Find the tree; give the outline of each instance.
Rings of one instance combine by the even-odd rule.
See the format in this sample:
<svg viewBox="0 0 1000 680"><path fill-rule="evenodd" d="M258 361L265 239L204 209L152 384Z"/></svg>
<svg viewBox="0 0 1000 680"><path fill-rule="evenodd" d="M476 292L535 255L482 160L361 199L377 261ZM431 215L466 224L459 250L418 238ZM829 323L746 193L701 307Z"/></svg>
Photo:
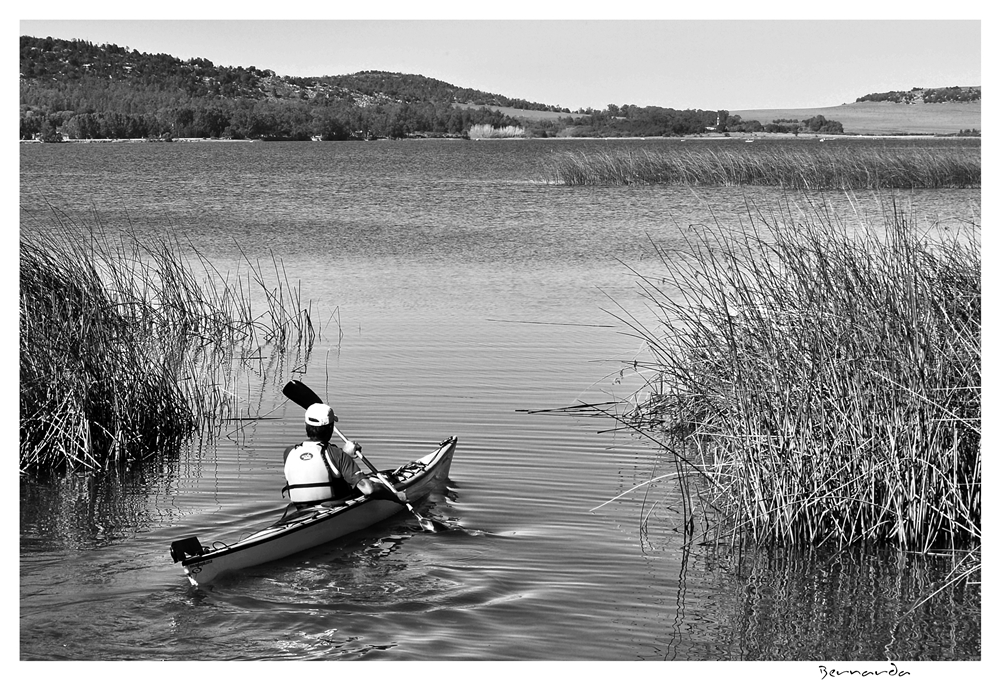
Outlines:
<svg viewBox="0 0 1000 680"><path fill-rule="evenodd" d="M218 106L210 106L209 108L198 111L194 126L200 133L199 136L208 137L221 137L229 125L229 115Z"/></svg>
<svg viewBox="0 0 1000 680"><path fill-rule="evenodd" d="M54 124L52 121L46 118L41 124L40 133L40 140L43 142L62 142L62 136L58 133Z"/></svg>
<svg viewBox="0 0 1000 680"><path fill-rule="evenodd" d="M726 110L718 110L717 113L717 118L718 126L717 131L722 132L726 131L729 120L729 112Z"/></svg>
<svg viewBox="0 0 1000 680"><path fill-rule="evenodd" d="M186 107L175 110L174 114L173 127L172 131L175 136L180 137L188 137L193 136L191 128L194 122L195 113L191 108Z"/></svg>
<svg viewBox="0 0 1000 680"><path fill-rule="evenodd" d="M30 110L22 110L20 118L20 139L32 139L36 134L40 133L43 121L43 117Z"/></svg>

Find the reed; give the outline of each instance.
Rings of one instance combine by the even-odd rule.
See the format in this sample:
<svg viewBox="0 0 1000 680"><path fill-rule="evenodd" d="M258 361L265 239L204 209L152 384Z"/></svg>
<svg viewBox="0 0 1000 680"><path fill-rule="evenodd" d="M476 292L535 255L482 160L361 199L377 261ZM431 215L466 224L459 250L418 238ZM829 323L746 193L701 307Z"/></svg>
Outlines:
<svg viewBox="0 0 1000 680"><path fill-rule="evenodd" d="M196 252L192 261L182 256L179 243L141 241L132 234L115 239L63 221L41 233L23 234L20 240L20 468L23 473L60 469L104 470L141 461L158 453L174 451L193 433L214 426L236 409L233 387L239 365L262 357L266 346L270 353L308 352L315 338L309 309L303 306L299 291L291 287L276 261L272 263L276 282L270 285L260 264L250 264L248 274L225 278Z"/></svg>
<svg viewBox="0 0 1000 680"><path fill-rule="evenodd" d="M790 209L749 215L749 223L735 231L717 227L686 235L682 249L658 251L664 272L640 277L643 296L658 320L649 326L626 314L620 316L649 347L649 362L637 365L646 385L630 399L621 421L656 441L674 460L687 483L689 509L729 540L809 545L873 542L920 550L978 544L981 535L980 376L980 254L977 228L932 238L921 234L901 209L894 205L884 208L880 224L853 225L826 212L824 217L794 218Z"/></svg>
<svg viewBox="0 0 1000 680"><path fill-rule="evenodd" d="M471 125L468 135L470 139L507 138L520 138L525 136L525 129L518 126L511 126L495 127L485 124Z"/></svg>
<svg viewBox="0 0 1000 680"><path fill-rule="evenodd" d="M823 189L858 190L979 187L981 180L981 159L978 147L952 147L936 149L910 147L892 148L861 148L837 144L821 145L817 143L810 146L770 145L731 145L724 149L690 145L670 150L621 150L597 152L568 152L560 154L548 166L549 181L569 185L640 185L669 184L699 186L779 186L791 189Z"/></svg>

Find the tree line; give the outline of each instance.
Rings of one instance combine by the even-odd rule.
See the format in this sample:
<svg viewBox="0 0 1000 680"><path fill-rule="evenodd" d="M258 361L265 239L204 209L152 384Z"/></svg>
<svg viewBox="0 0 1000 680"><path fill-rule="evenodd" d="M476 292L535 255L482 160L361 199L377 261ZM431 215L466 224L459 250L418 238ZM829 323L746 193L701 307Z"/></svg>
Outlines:
<svg viewBox="0 0 1000 680"><path fill-rule="evenodd" d="M101 108L88 103L85 96L81 107L65 106L66 102L40 103L36 97L31 105L21 105L20 139L30 139L38 135L44 141L60 140L63 135L76 139L139 139L216 138L300 141L318 138L325 140L400 138L411 136L463 136L472 125L482 124L500 127L517 124L517 120L488 108L462 109L435 102L401 103L380 103L364 107L341 101L326 101L320 104L268 100L179 98L165 106L155 106L152 100L139 97L134 105L116 104Z"/></svg>
<svg viewBox="0 0 1000 680"><path fill-rule="evenodd" d="M844 134L843 126L839 121L829 120L820 114L804 120L796 119L776 119L766 124L761 125L758 121L749 121L745 123L741 123L739 127L744 131L753 132L786 133L797 134L801 132L808 132L820 134Z"/></svg>
<svg viewBox="0 0 1000 680"><path fill-rule="evenodd" d="M909 91L893 91L881 93L871 93L858 98L856 102L886 102L911 104L920 101L927 103L962 102L981 101L981 87L967 87L954 86L941 88L913 88Z"/></svg>
<svg viewBox="0 0 1000 680"><path fill-rule="evenodd" d="M641 107L629 104L620 105L610 104L603 110L586 109L551 121L533 122L530 128L536 136L550 136L568 128L569 136L594 137L675 136L703 133L708 127L716 125L719 111L679 110L655 106Z"/></svg>
<svg viewBox="0 0 1000 680"><path fill-rule="evenodd" d="M738 114L731 114L725 110L678 110L654 106L644 107L609 104L606 109L599 111L587 109L554 121L535 122L529 128L533 136L546 136L558 133L563 130L570 136L589 137L681 136L699 134L709 131L720 133L756 133L761 132L797 134L802 131L825 134L844 134L842 123L818 115L805 120L784 120L763 124L756 120L743 120Z"/></svg>

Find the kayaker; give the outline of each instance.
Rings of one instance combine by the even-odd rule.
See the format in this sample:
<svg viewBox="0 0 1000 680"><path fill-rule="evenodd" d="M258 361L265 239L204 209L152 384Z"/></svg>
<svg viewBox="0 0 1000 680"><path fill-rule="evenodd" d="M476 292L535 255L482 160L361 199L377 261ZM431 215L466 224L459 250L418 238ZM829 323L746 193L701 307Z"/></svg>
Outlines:
<svg viewBox="0 0 1000 680"><path fill-rule="evenodd" d="M342 449L330 444L335 425L339 420L331 407L325 404L314 404L306 410L305 421L307 440L299 444L287 448L284 453L284 472L287 484L285 488L295 506L306 506L353 496L356 489L366 496L383 495L405 502L405 492L396 494L386 488L376 479L371 479L361 471L353 457L362 447L352 440L345 443Z"/></svg>

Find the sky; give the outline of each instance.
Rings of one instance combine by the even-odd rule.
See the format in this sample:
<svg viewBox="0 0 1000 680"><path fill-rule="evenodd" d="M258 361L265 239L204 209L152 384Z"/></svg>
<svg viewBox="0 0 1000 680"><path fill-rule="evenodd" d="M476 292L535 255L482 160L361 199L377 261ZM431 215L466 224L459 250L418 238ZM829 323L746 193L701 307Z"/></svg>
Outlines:
<svg viewBox="0 0 1000 680"><path fill-rule="evenodd" d="M866 94L923 87L982 85L981 21L961 3L947 5L950 14L965 20L926 18L892 20L879 18L878 2L870 2L872 20L774 19L532 20L517 19L403 20L361 19L339 20L20 20L20 34L114 44L147 53L165 53L181 59L203 57L220 66L254 66L290 76L342 75L368 69L417 74L496 94L570 108L604 108L609 104L731 111L772 108L812 108L847 104ZM553 16L548 3L514 3L495 13L517 16ZM620 5L617 14L657 15L640 11L642 4ZM436 12L411 9L435 6L414 2L406 5L415 16L437 16ZM759 5L774 11L777 4Z"/></svg>

